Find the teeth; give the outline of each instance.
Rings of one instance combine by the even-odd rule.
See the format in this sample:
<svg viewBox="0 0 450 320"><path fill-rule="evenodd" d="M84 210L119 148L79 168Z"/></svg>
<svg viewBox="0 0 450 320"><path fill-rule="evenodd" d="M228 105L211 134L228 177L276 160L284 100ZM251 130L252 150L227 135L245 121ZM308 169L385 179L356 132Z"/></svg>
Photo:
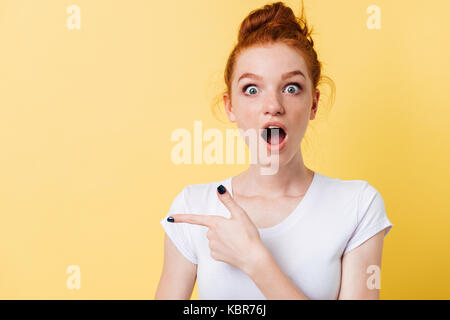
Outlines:
<svg viewBox="0 0 450 320"><path fill-rule="evenodd" d="M281 127L274 126L270 125L272 126L267 127L271 129L274 128L278 128L278 129Z"/></svg>

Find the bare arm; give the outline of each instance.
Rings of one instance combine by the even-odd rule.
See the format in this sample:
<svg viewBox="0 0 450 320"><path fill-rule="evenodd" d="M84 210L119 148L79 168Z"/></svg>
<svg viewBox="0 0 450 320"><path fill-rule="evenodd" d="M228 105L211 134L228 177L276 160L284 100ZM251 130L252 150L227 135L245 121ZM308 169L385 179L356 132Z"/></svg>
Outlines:
<svg viewBox="0 0 450 320"><path fill-rule="evenodd" d="M379 299L379 289L368 286L369 277L380 277L380 275L377 271L368 273L367 270L369 266L374 266L370 268L381 270L381 263L384 235L386 230L383 230L372 237L356 248L348 252L342 259L342 272L340 293L338 299L346 300L349 299L357 299L361 300L366 299L371 299L375 300Z"/></svg>
<svg viewBox="0 0 450 320"><path fill-rule="evenodd" d="M263 248L257 255L255 253L253 267L244 270L254 282L263 294L268 300L306 300L308 299L292 282L283 272L279 267L273 257L267 249Z"/></svg>
<svg viewBox="0 0 450 320"><path fill-rule="evenodd" d="M381 271L381 259L384 235L385 229L372 237L356 248L350 251L343 257L342 264L342 272L340 293L337 299L379 299L379 289L368 287L367 280L372 274L366 272L369 266L377 266ZM276 262L267 249L263 249L258 254L254 256L252 266L244 270L252 279L267 299L272 300L306 300L308 299L292 282L283 272L279 267Z"/></svg>
<svg viewBox="0 0 450 320"><path fill-rule="evenodd" d="M191 296L196 279L197 266L183 256L175 246L170 238L165 233L164 248L164 260L162 273L155 296L155 300L189 300Z"/></svg>

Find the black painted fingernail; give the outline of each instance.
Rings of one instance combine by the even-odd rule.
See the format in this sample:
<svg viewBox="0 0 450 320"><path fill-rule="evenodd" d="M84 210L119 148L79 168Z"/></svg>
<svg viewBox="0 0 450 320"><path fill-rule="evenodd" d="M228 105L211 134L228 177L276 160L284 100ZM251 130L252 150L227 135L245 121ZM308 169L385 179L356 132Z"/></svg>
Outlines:
<svg viewBox="0 0 450 320"><path fill-rule="evenodd" d="M167 218L168 223L169 222L174 222L174 218L170 216Z"/></svg>
<svg viewBox="0 0 450 320"><path fill-rule="evenodd" d="M226 191L225 187L222 185L220 185L217 189L220 194L224 194Z"/></svg>

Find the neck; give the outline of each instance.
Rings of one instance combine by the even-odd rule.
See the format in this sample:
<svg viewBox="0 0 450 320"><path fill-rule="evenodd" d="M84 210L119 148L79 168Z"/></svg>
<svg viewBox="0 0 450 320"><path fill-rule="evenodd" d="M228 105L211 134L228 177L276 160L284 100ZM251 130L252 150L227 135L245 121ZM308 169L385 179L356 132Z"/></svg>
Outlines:
<svg viewBox="0 0 450 320"><path fill-rule="evenodd" d="M276 174L270 175L261 175L261 166L258 164L251 164L249 168L234 179L237 184L237 193L243 194L247 196L262 196L270 198L272 197L289 196L299 196L304 194L308 188L312 179L314 172L304 166L303 159L300 150L299 150L290 161L280 166Z"/></svg>

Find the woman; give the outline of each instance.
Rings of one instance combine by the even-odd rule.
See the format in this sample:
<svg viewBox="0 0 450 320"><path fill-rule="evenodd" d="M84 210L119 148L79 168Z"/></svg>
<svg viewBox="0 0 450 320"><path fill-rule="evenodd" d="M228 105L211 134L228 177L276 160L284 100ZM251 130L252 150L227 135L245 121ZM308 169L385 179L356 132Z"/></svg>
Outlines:
<svg viewBox="0 0 450 320"><path fill-rule="evenodd" d="M299 146L310 120L315 119L320 92L317 88L320 79L321 69L304 17L297 19L291 10L280 1L254 11L242 22L238 37L239 41L229 58L225 73L226 90L223 99L228 118L243 130L261 130L263 138L258 140L259 146L267 148L271 157L277 156L278 169L275 174L261 174L262 162L253 163L244 173L217 182L187 186L175 198L168 214L161 222L166 232L164 266L155 299L189 299L197 277L200 299L378 299L383 239L393 226L386 215L383 199L375 188L365 181L333 179L305 167Z"/></svg>

